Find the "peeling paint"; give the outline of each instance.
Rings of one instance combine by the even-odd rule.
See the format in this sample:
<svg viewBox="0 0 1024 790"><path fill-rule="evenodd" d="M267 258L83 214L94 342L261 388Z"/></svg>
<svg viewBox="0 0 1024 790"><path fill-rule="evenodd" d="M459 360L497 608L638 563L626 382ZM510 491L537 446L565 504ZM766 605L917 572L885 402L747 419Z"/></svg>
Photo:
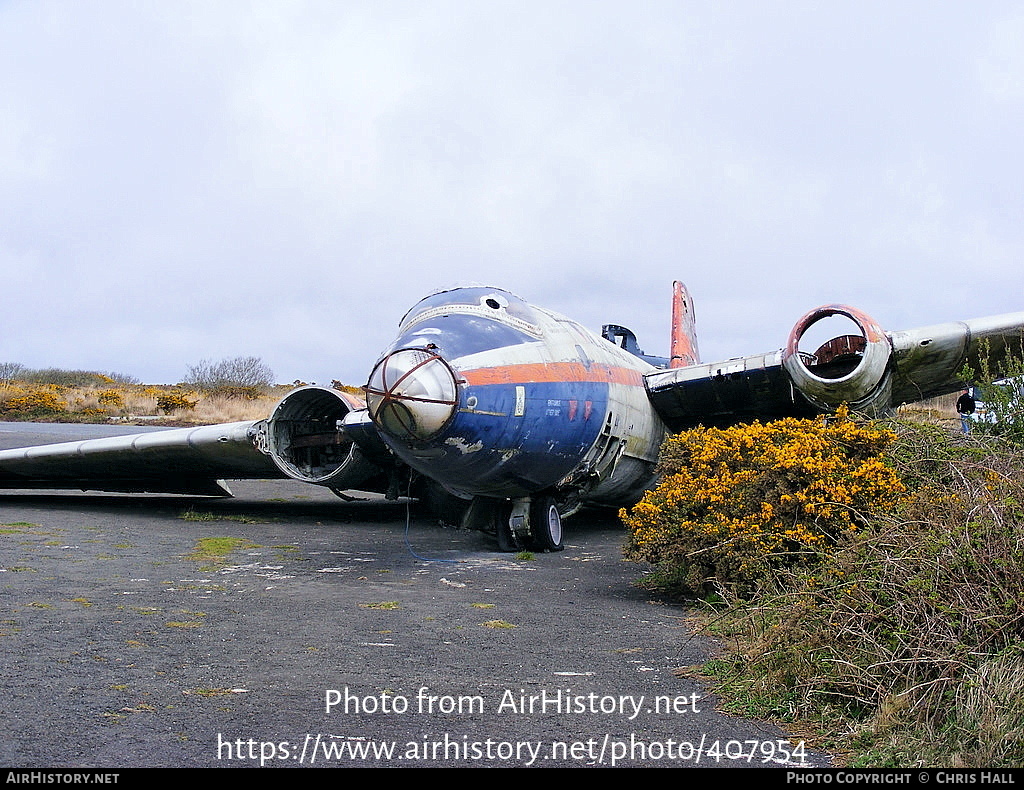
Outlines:
<svg viewBox="0 0 1024 790"><path fill-rule="evenodd" d="M483 449L483 442L480 440L472 444L468 444L464 438L460 437L450 437L445 442L446 445L457 448L463 455L479 451Z"/></svg>

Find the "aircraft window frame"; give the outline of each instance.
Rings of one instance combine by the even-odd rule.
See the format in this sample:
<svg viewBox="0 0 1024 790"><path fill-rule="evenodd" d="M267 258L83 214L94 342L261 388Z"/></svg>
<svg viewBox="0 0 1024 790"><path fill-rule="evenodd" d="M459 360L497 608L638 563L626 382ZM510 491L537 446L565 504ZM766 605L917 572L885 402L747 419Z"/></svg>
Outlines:
<svg viewBox="0 0 1024 790"><path fill-rule="evenodd" d="M497 321L536 339L543 337L543 329L538 325L512 315L508 311L508 305L500 302L496 293L482 297L478 303L450 303L426 308L405 318L400 326L400 331L404 334L417 325L435 318L461 314ZM486 304L489 299L498 303L499 307L492 307Z"/></svg>

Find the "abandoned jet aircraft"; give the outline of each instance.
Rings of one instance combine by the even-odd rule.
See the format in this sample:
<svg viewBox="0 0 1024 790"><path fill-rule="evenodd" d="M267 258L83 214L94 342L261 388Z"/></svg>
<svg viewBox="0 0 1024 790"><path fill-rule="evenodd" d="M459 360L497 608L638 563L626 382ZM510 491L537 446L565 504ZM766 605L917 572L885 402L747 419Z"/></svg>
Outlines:
<svg viewBox="0 0 1024 790"><path fill-rule="evenodd" d="M424 298L402 317L397 338L381 355L369 374L364 400L333 389L306 385L291 392L262 420L0 451L0 487L230 495L222 479L288 477L341 492L353 489L397 494L402 481L417 481L413 493L440 492L463 504L463 523L495 532L505 551L528 542L547 551L563 548L562 519L584 504L632 504L653 481L653 472L664 433L700 424L726 424L748 419L814 415L848 402L852 409L872 413L958 389L964 363L976 365L981 352L997 362L1024 340L1024 312L887 334L863 312L841 305L822 306L802 316L779 351L709 364L699 362L691 298L684 286L674 284L671 355L664 359L644 355L628 328L607 324L600 337L561 315L536 307L503 290L480 287L446 290ZM856 327L856 334L840 334L809 353L799 345L810 328L835 315Z"/></svg>

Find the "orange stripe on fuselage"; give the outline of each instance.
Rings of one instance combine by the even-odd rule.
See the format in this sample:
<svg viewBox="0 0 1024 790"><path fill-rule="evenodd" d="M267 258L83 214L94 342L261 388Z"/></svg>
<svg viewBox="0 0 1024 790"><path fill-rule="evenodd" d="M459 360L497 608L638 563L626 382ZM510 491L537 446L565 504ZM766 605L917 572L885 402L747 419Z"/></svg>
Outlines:
<svg viewBox="0 0 1024 790"><path fill-rule="evenodd" d="M571 382L615 383L633 386L643 386L643 378L641 372L632 369L596 363L592 363L589 367L577 362L557 362L553 363L529 363L490 367L459 371L462 378L470 385L482 385Z"/></svg>

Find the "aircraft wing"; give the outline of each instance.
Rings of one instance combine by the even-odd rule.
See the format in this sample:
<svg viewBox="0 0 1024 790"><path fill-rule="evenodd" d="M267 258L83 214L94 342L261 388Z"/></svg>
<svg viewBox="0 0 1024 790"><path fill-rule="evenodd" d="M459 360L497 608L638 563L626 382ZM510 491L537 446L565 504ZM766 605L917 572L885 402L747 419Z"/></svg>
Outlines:
<svg viewBox="0 0 1024 790"><path fill-rule="evenodd" d="M222 480L226 478L281 478L285 476L266 453L260 451L257 446L261 422L250 421L190 428L164 430L0 451L0 488L75 489L126 492L151 492L231 496Z"/></svg>
<svg viewBox="0 0 1024 790"><path fill-rule="evenodd" d="M277 405L269 419L149 432L0 451L0 488L74 489L119 492L174 493L231 496L223 480L289 478L338 490L388 491L394 479L395 462L368 419L362 402L352 395L325 387L305 386L293 390Z"/></svg>
<svg viewBox="0 0 1024 790"><path fill-rule="evenodd" d="M977 371L984 357L996 372L1009 355L1021 356L1024 345L1024 312L949 323L898 332L884 332L872 318L857 310L841 305L828 305L809 312L796 324L783 350L724 361L655 371L644 376L651 403L673 432L697 425L725 425L745 420L815 415L847 402L852 409L873 414L883 413L899 405L953 392L969 384L959 377L966 364ZM854 322L861 334L837 336L811 353L799 349L800 340L812 325L829 316L842 315Z"/></svg>

